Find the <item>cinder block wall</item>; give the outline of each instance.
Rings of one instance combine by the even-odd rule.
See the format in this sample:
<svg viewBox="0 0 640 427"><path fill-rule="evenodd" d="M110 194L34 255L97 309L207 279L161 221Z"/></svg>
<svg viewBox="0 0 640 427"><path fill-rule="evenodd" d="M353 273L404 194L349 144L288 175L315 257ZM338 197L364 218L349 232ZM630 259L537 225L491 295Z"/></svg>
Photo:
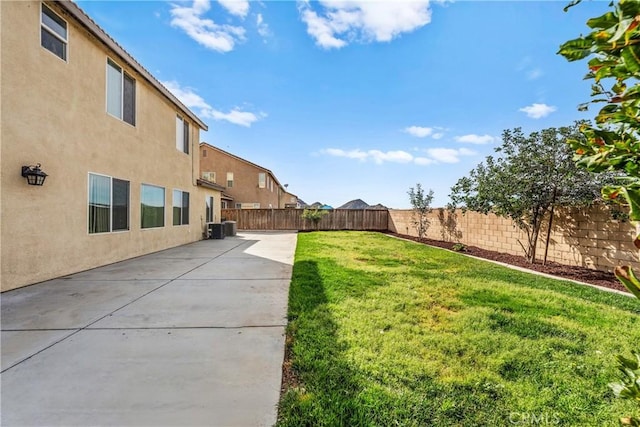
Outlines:
<svg viewBox="0 0 640 427"><path fill-rule="evenodd" d="M547 260L569 265L585 267L609 272L617 265L629 265L640 271L639 253L632 243L635 229L630 223L614 220L606 207L597 206L589 208L562 208L555 211ZM462 243L466 245L517 255L523 255L524 251L519 242L526 246L527 237L512 221L492 214L486 215L474 212L463 213L459 209L452 213L444 209L435 209L429 214L430 224L426 238ZM389 210L389 230L397 233L418 236L412 221L412 210ZM542 226L537 249L537 259L542 261L547 232L548 224L546 221Z"/></svg>

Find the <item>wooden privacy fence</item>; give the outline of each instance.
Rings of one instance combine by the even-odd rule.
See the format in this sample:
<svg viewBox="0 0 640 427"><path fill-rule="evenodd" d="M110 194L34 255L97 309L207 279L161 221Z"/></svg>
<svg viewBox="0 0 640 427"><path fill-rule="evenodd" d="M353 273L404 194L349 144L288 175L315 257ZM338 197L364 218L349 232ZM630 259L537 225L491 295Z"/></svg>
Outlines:
<svg viewBox="0 0 640 427"><path fill-rule="evenodd" d="M236 221L238 230L292 230L305 231L316 230L315 224L311 221L302 218L303 209L223 209L220 214L224 221ZM347 230L370 231L386 231L388 227L388 210L370 210L336 209L327 211L318 224L317 230Z"/></svg>

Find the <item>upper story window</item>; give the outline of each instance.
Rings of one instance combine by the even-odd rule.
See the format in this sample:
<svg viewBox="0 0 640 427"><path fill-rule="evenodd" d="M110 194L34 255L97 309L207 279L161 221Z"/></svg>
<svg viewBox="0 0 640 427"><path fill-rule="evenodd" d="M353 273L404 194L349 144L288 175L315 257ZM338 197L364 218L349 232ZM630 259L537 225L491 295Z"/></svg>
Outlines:
<svg viewBox="0 0 640 427"><path fill-rule="evenodd" d="M60 58L66 61L67 59L67 45L68 41L67 34L67 23L55 13L50 8L44 4L41 4L41 46L50 51Z"/></svg>
<svg viewBox="0 0 640 427"><path fill-rule="evenodd" d="M227 175L227 187L232 189L234 180L234 176L233 172L228 172Z"/></svg>
<svg viewBox="0 0 640 427"><path fill-rule="evenodd" d="M212 172L208 171L206 172L202 172L202 179L203 179L210 182L216 183L216 172Z"/></svg>
<svg viewBox="0 0 640 427"><path fill-rule="evenodd" d="M266 174L264 173L259 173L258 176L258 184L259 188L265 188L266 184Z"/></svg>
<svg viewBox="0 0 640 427"><path fill-rule="evenodd" d="M121 67L111 60L107 58L107 112L112 115L134 126L135 126L135 115L136 93L135 80L125 72Z"/></svg>
<svg viewBox="0 0 640 427"><path fill-rule="evenodd" d="M189 123L181 117L177 115L176 120L176 148L184 153L189 154Z"/></svg>

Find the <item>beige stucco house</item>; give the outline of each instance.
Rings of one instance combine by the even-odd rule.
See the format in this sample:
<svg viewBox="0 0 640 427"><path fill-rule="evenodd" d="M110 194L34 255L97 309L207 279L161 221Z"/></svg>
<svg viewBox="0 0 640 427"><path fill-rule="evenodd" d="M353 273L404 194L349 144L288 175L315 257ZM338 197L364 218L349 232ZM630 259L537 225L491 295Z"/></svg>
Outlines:
<svg viewBox="0 0 640 427"><path fill-rule="evenodd" d="M225 187L224 193L232 200L223 200L223 208L234 209L246 209L285 208L285 204L297 203L297 197L286 191L286 186L282 185L270 170L211 145L206 143L200 143L200 170L202 179L219 184Z"/></svg>
<svg viewBox="0 0 640 427"><path fill-rule="evenodd" d="M199 132L208 127L72 2L0 1L1 48L1 171L0 204L1 217L0 242L2 291L65 275L202 239L206 221L220 218L221 186L199 185ZM47 176L43 186L29 185L22 175L23 167L39 164Z"/></svg>

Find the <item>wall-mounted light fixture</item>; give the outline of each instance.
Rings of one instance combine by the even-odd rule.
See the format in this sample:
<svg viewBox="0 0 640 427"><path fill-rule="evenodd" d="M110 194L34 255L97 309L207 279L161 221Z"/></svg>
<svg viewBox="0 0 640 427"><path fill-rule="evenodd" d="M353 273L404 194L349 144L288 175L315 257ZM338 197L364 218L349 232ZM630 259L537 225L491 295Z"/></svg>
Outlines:
<svg viewBox="0 0 640 427"><path fill-rule="evenodd" d="M29 185L33 185L42 186L45 180L48 175L40 169L41 165L39 162L35 166L31 165L32 166L22 166L22 176L26 178Z"/></svg>

